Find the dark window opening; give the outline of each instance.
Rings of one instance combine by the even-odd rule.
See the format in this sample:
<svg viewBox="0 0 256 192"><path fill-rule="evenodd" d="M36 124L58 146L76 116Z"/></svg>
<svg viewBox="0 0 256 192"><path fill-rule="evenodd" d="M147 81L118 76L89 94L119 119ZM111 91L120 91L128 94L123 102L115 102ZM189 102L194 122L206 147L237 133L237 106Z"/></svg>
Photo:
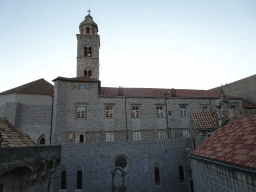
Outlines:
<svg viewBox="0 0 256 192"><path fill-rule="evenodd" d="M45 143L45 138L43 136L40 140L39 144L42 145L46 144Z"/></svg>
<svg viewBox="0 0 256 192"><path fill-rule="evenodd" d="M87 57L88 53L87 52L87 47L85 47L84 50L84 57Z"/></svg>
<svg viewBox="0 0 256 192"><path fill-rule="evenodd" d="M86 33L89 34L90 32L90 30L88 26L86 29Z"/></svg>
<svg viewBox="0 0 256 192"><path fill-rule="evenodd" d="M171 116L172 115L171 111L168 111L168 116Z"/></svg>
<svg viewBox="0 0 256 192"><path fill-rule="evenodd" d="M66 170L62 170L61 177L61 189L66 189Z"/></svg>
<svg viewBox="0 0 256 192"><path fill-rule="evenodd" d="M92 48L90 46L89 49L88 57L92 57Z"/></svg>
<svg viewBox="0 0 256 192"><path fill-rule="evenodd" d="M77 173L77 189L82 189L82 170L78 170Z"/></svg>
<svg viewBox="0 0 256 192"><path fill-rule="evenodd" d="M155 185L160 185L160 172L158 167L156 166L154 170L155 176Z"/></svg>
<svg viewBox="0 0 256 192"><path fill-rule="evenodd" d="M87 76L87 70L84 70L84 76Z"/></svg>
<svg viewBox="0 0 256 192"><path fill-rule="evenodd" d="M79 142L82 143L84 142L84 135L80 135L79 138Z"/></svg>
<svg viewBox="0 0 256 192"><path fill-rule="evenodd" d="M194 192L193 180L190 180L190 184L191 192Z"/></svg>
<svg viewBox="0 0 256 192"><path fill-rule="evenodd" d="M89 70L88 75L90 78L92 75L92 74L91 70Z"/></svg>
<svg viewBox="0 0 256 192"><path fill-rule="evenodd" d="M184 182L184 173L183 166L181 165L179 165L179 178L180 182Z"/></svg>
<svg viewBox="0 0 256 192"><path fill-rule="evenodd" d="M194 150L196 148L195 141L195 139L193 139Z"/></svg>
<svg viewBox="0 0 256 192"><path fill-rule="evenodd" d="M83 34L83 27L81 30L81 34Z"/></svg>
<svg viewBox="0 0 256 192"><path fill-rule="evenodd" d="M122 167L123 169L127 166L127 162L125 158L121 157L117 158L117 160L115 162L115 166L118 167Z"/></svg>

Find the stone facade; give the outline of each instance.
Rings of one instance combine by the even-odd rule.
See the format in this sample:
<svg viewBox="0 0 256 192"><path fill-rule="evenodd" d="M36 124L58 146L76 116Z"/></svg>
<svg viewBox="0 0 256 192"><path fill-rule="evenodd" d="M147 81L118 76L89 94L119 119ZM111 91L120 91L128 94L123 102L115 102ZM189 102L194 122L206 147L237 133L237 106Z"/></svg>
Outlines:
<svg viewBox="0 0 256 192"><path fill-rule="evenodd" d="M219 92L223 91L228 95L240 97L249 102L256 104L256 75L252 75L252 76L227 84L222 86L211 89L210 90L215 92Z"/></svg>
<svg viewBox="0 0 256 192"><path fill-rule="evenodd" d="M126 172L124 181L128 191L181 191L189 191L186 176L189 170L189 163L186 154L186 148L190 146L190 139L176 138L166 140L150 140L138 141L116 142L99 142L76 144L62 144L62 157L61 170L56 173L55 180L55 186L54 191L58 191L61 185L61 171L63 167L66 171L67 176L66 185L66 190L60 190L61 191L76 191L76 172L78 167L81 167L83 173L82 176L82 189L77 191L111 191L112 183L112 177L111 172L115 167L115 162L118 157L123 156L127 161ZM160 183L156 185L155 182L154 167L157 163L159 167L160 173ZM183 165L185 178L181 182L179 179L179 165Z"/></svg>
<svg viewBox="0 0 256 192"><path fill-rule="evenodd" d="M159 131L164 131L166 139L168 136L168 132L172 131L172 134L169 133L169 137L183 137L183 131L185 130L189 131L190 127L190 114L203 111L202 106L208 106L208 111L216 111L214 104L217 99L190 99L169 97L165 99L164 97L160 98L126 97L127 96L109 97L99 95L98 82L85 82L71 82L60 80L55 80L55 95L54 112L53 135L54 143L75 143L75 136L78 134L85 134L85 142L102 141L106 141L106 133L114 133L114 141L129 140L133 140L133 132L141 131L141 138L142 140L159 138ZM85 118L77 118L77 107L84 106L85 108ZM106 109L107 105L113 107L113 118L106 118ZM139 112L139 118L132 118L132 107L137 105ZM157 117L157 107L161 106L163 110L163 117ZM180 108L182 106L186 106L186 116L182 118ZM241 100L230 100L239 103L237 110L242 109ZM87 90L78 90L79 85L87 85ZM172 113L168 115L168 131L167 129L166 106L168 111ZM69 137L71 133L73 135Z"/></svg>
<svg viewBox="0 0 256 192"><path fill-rule="evenodd" d="M31 139L37 143L39 143L39 138L44 137L45 139L45 143L50 144L51 129L52 107L52 96L48 95L41 95L23 94L19 94L13 93L15 94L0 95L0 117L5 117L20 130L30 136Z"/></svg>
<svg viewBox="0 0 256 192"><path fill-rule="evenodd" d="M203 160L204 159L191 158L191 166L193 178L194 190L196 192L208 191L210 192L221 191L238 192L247 191L249 192L256 191L256 172L252 170L246 170L240 169L236 167L232 167L225 164L216 164L216 163Z"/></svg>

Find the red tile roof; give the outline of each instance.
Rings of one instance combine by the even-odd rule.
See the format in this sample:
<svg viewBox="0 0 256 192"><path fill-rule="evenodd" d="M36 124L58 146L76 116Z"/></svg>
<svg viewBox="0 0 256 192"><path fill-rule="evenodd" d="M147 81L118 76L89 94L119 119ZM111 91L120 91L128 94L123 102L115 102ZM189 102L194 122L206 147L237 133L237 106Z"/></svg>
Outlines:
<svg viewBox="0 0 256 192"><path fill-rule="evenodd" d="M219 128L218 123L218 116L216 112L208 112L204 113L197 113L191 114L191 119L194 125L194 128L201 129L215 129ZM240 119L253 116L254 115L256 115L256 110L252 110L254 109L250 110L236 111L234 111L234 118L236 119ZM229 117L229 112L227 111L223 111L222 113L224 118L228 119Z"/></svg>
<svg viewBox="0 0 256 192"><path fill-rule="evenodd" d="M218 129L198 147L192 152L191 156L199 156L207 159L211 159L219 161L247 167L252 168L256 168L256 116L252 116L247 118L236 120L231 121L222 127Z"/></svg>
<svg viewBox="0 0 256 192"><path fill-rule="evenodd" d="M54 86L42 78L42 79L37 80L20 86L3 92L1 93L0 94L1 95L11 94L15 93L26 94L31 94L48 95L52 95L54 92Z"/></svg>
<svg viewBox="0 0 256 192"><path fill-rule="evenodd" d="M1 147L5 148L6 147L20 147L35 146L37 145L28 135L24 134L19 130L12 125L8 120L4 118L0 118L0 131L1 135L3 138L3 142L1 143Z"/></svg>
<svg viewBox="0 0 256 192"><path fill-rule="evenodd" d="M62 77L58 77L53 80L51 81L55 81L54 82L58 80L66 81L75 82L101 82L98 80L93 78L87 77L78 77L70 78Z"/></svg>
<svg viewBox="0 0 256 192"><path fill-rule="evenodd" d="M253 104L246 101L242 100L242 104L244 109L256 109L256 105Z"/></svg>
<svg viewBox="0 0 256 192"><path fill-rule="evenodd" d="M100 94L100 95L105 96L118 96L118 89L123 89L123 96L134 97L164 97L164 94L168 92L173 92L173 90L171 89L167 89L147 88L119 88L105 87L101 87ZM207 90L201 90L181 89L176 89L175 88L177 97L188 98L219 98L221 97L221 93L217 93ZM238 99L237 97L226 96L227 98L231 98ZM167 97L171 97L171 94L168 94Z"/></svg>

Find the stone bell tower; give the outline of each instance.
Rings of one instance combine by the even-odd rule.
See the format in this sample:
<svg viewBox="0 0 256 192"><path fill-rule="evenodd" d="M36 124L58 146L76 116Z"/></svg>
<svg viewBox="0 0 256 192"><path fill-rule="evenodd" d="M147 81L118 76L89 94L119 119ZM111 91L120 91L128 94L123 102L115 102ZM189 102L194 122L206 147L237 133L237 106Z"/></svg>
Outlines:
<svg viewBox="0 0 256 192"><path fill-rule="evenodd" d="M100 38L98 34L98 28L97 24L93 21L93 17L90 14L91 10L88 10L89 14L86 16L84 21L80 23L79 28L80 34L77 34L77 77L84 77L84 76L93 78L99 80L99 54L100 42Z"/></svg>

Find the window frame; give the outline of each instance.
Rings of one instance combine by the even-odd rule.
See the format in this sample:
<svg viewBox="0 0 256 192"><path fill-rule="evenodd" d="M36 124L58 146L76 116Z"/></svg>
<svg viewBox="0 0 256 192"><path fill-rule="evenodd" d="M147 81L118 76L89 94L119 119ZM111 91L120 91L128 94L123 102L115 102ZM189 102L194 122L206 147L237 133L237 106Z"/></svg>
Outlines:
<svg viewBox="0 0 256 192"><path fill-rule="evenodd" d="M87 90L88 89L88 85L86 84L78 84L78 90ZM86 71L88 70L83 70Z"/></svg>
<svg viewBox="0 0 256 192"><path fill-rule="evenodd" d="M155 163L154 168L154 185L157 186L161 186L161 174L160 167L158 163ZM158 171L158 176L159 178L158 177L159 181L156 181L156 168Z"/></svg>
<svg viewBox="0 0 256 192"><path fill-rule="evenodd" d="M114 133L106 133L106 142L110 142L114 141ZM113 140L110 139L111 137L112 139Z"/></svg>
<svg viewBox="0 0 256 192"><path fill-rule="evenodd" d="M41 145L46 145L46 138L44 134L40 136L38 140L38 144ZM44 139L44 143L41 144L41 140Z"/></svg>
<svg viewBox="0 0 256 192"><path fill-rule="evenodd" d="M188 116L187 109L187 105L182 104L181 106L180 104L180 117L182 118L186 118ZM186 109L184 110L181 109Z"/></svg>
<svg viewBox="0 0 256 192"><path fill-rule="evenodd" d="M165 131L159 131L159 139L165 139L166 138L166 134ZM163 135L160 134L164 133L163 134ZM162 135L163 137L164 138L161 137Z"/></svg>
<svg viewBox="0 0 256 192"><path fill-rule="evenodd" d="M62 190L66 190L67 188L67 171L65 166L63 166L60 172L61 176L60 177L60 189ZM62 188L63 184L62 186L63 182L62 184L63 178L63 171L65 171L65 188Z"/></svg>
<svg viewBox="0 0 256 192"><path fill-rule="evenodd" d="M76 143L85 143L85 133L77 133L76 136L75 141L76 139ZM83 135L83 142L80 142L80 135Z"/></svg>
<svg viewBox="0 0 256 192"><path fill-rule="evenodd" d="M78 105L76 107L76 119L86 119L86 106ZM84 110L81 110L79 111L78 108L84 108ZM78 117L78 112L79 112L81 112L79 113L84 112L84 114L79 114L79 115Z"/></svg>
<svg viewBox="0 0 256 192"><path fill-rule="evenodd" d="M83 188L83 172L81 166L78 166L76 172L76 190L82 190ZM81 188L78 188L78 172L81 171L82 175L81 176Z"/></svg>
<svg viewBox="0 0 256 192"><path fill-rule="evenodd" d="M107 119L113 119L114 117L115 108L114 105L105 105L104 108L105 106L104 118ZM110 117L111 116L107 116L107 112L109 112L112 111L112 116ZM111 110L106 108L113 108Z"/></svg>
<svg viewBox="0 0 256 192"><path fill-rule="evenodd" d="M161 105L156 106L156 113L157 115L156 116L157 116L157 118L161 118L161 117L164 117L164 106ZM162 108L161 110L160 108ZM162 116L160 114L162 114ZM160 112L162 112L160 113Z"/></svg>
<svg viewBox="0 0 256 192"><path fill-rule="evenodd" d="M183 138L190 138L190 134L189 130L183 130Z"/></svg>
<svg viewBox="0 0 256 192"><path fill-rule="evenodd" d="M140 119L141 118L141 114L140 105L131 105L131 118L134 119ZM134 115L136 116L132 115L134 114L133 112L134 110L136 114L136 111L138 115ZM133 109L133 108L137 108L138 109Z"/></svg>
<svg viewBox="0 0 256 192"><path fill-rule="evenodd" d="M137 140L135 141L140 140L141 140L141 133L136 131L137 132L133 132L133 136L134 140ZM138 140L136 136L136 134L138 136Z"/></svg>

